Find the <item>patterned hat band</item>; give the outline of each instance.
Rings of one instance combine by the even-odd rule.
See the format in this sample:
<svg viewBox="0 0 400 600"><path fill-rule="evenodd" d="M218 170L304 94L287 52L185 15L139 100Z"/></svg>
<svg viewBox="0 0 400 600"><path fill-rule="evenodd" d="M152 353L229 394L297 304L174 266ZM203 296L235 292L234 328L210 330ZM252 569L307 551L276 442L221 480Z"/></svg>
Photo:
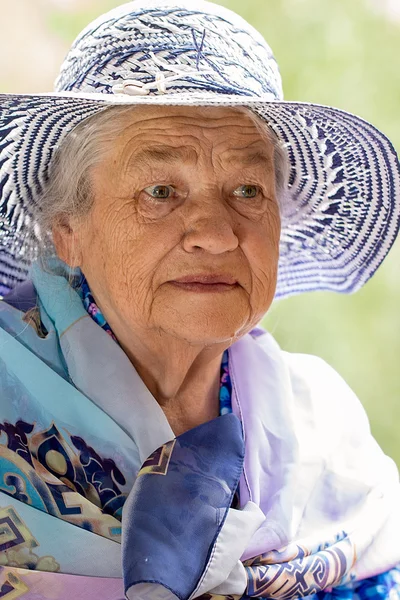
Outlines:
<svg viewBox="0 0 400 600"><path fill-rule="evenodd" d="M122 83L114 85L112 88L113 93L118 94L125 94L135 96L144 96L150 94L151 90L159 94L163 94L168 93L168 88L174 81L183 80L187 77L192 77L200 75L212 75L214 71L202 71L199 69L185 70L183 66L171 65L164 60L160 59L151 51L149 55L155 66L162 67L155 75L153 81L146 83L137 79L125 79Z"/></svg>
<svg viewBox="0 0 400 600"><path fill-rule="evenodd" d="M396 152L387 137L361 118L337 109L308 103L284 102L279 71L271 50L260 34L239 16L222 7L203 0L137 0L111 11L90 24L75 40L61 68L54 93L30 95L0 95L0 295L26 277L30 261L39 246L40 205L49 177L49 170L54 152L73 128L87 118L111 106L123 105L142 106L240 106L249 108L265 121L286 147L290 164L290 173L282 221L277 298L312 290L356 291L372 276L389 251L398 233L400 222L400 169Z"/></svg>

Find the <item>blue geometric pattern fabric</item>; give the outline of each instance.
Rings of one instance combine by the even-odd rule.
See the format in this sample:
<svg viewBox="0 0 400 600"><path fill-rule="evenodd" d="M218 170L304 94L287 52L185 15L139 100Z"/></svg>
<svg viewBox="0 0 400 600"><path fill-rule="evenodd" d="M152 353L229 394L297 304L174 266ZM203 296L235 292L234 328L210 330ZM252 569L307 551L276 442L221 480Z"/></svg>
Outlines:
<svg viewBox="0 0 400 600"><path fill-rule="evenodd" d="M351 586L345 586L333 588L331 592L322 592L315 594L315 600L399 600L400 598L400 565L387 572L355 583ZM308 600L314 600L311 595Z"/></svg>

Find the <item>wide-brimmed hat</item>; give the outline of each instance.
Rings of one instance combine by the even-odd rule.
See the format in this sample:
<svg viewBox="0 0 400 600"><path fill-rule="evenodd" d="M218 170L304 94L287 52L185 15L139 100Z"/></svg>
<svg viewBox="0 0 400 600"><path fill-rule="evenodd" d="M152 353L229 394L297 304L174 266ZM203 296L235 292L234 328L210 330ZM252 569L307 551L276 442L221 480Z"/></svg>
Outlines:
<svg viewBox="0 0 400 600"><path fill-rule="evenodd" d="M244 106L250 108L265 121L285 144L290 162L290 173L287 198L283 206L277 298L312 290L356 291L372 276L390 249L398 233L400 221L400 170L396 152L387 137L361 118L334 108L308 103L284 102L279 71L271 50L261 35L239 16L220 6L201 0L136 0L111 11L90 24L74 42L61 68L54 93L29 95L0 94L0 294L26 278L29 265L39 244L40 200L48 179L52 156L66 135L84 119L114 105Z"/></svg>

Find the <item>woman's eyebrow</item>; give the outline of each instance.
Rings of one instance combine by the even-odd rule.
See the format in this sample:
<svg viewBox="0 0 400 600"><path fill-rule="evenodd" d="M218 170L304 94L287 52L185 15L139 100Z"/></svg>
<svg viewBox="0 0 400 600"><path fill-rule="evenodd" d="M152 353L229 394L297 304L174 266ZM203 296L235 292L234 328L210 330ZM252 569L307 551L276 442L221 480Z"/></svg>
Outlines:
<svg viewBox="0 0 400 600"><path fill-rule="evenodd" d="M270 169L272 169L271 156L261 150L256 150L247 151L243 150L238 152L231 153L228 159L229 163L236 163L242 166L263 166Z"/></svg>
<svg viewBox="0 0 400 600"><path fill-rule="evenodd" d="M135 153L133 153L129 160L129 164L134 167L148 167L150 163L166 163L170 164L178 162L196 162L197 158L197 155L193 148L186 146L179 147L163 145L158 145L153 147L143 148Z"/></svg>

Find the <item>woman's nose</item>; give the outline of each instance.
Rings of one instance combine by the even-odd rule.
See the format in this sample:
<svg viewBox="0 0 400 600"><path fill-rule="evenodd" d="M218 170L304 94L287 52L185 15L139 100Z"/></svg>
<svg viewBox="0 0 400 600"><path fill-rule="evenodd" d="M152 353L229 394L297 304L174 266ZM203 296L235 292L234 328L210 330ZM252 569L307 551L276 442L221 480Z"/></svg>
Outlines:
<svg viewBox="0 0 400 600"><path fill-rule="evenodd" d="M215 199L215 202L211 201L203 202L202 206L197 205L189 209L191 213L187 221L187 229L183 241L183 247L188 252L193 252L200 248L212 254L219 254L235 250L238 246L239 240L235 233L232 219L227 208L221 205L219 201Z"/></svg>

